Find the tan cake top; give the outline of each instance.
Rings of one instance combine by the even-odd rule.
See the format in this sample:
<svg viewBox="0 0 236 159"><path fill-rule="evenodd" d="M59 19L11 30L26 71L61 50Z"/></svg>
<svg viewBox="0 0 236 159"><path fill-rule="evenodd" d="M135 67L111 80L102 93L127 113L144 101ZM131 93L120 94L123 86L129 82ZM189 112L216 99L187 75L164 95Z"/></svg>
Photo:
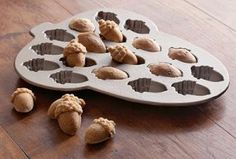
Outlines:
<svg viewBox="0 0 236 159"><path fill-rule="evenodd" d="M115 133L115 125L116 125L114 121L110 120L100 117L101 118L96 119L95 118L93 122L99 124L105 128L110 134L112 137Z"/></svg>
<svg viewBox="0 0 236 159"><path fill-rule="evenodd" d="M116 27L118 27L118 26L114 21L106 20L106 21L102 19L98 21L100 30L102 33L103 34L107 34L108 32Z"/></svg>
<svg viewBox="0 0 236 159"><path fill-rule="evenodd" d="M82 109L84 107L86 103L85 102L83 99L79 98L73 94L66 94L64 95L60 98L64 101L72 101L77 102L80 106L81 104Z"/></svg>
<svg viewBox="0 0 236 159"><path fill-rule="evenodd" d="M116 45L110 46L108 47L108 51L109 51L112 57L112 59L116 61L121 63L132 64L137 64L138 62L138 60L134 53L127 48L123 45L122 44L118 44Z"/></svg>
<svg viewBox="0 0 236 159"><path fill-rule="evenodd" d="M56 108L54 112L56 119L61 113L75 111L79 113L80 114L82 114L83 111L81 105L78 105L80 104L74 101L61 101L56 107Z"/></svg>
<svg viewBox="0 0 236 159"><path fill-rule="evenodd" d="M94 25L89 19L83 18L74 18L76 19L72 19L69 24L69 27L74 30L76 30L80 32L91 32L95 30L95 26Z"/></svg>
<svg viewBox="0 0 236 159"><path fill-rule="evenodd" d="M16 96L21 93L26 93L30 94L33 98L35 101L36 99L36 98L33 92L27 88L17 88L16 91L15 90L11 96L11 102L13 102Z"/></svg>
<svg viewBox="0 0 236 159"><path fill-rule="evenodd" d="M80 43L76 42L79 40L75 39L73 40L71 40L68 45L64 48L64 53L63 51L64 57L65 57L69 55L70 54L76 54L83 53L85 54L87 52L86 47L85 47Z"/></svg>
<svg viewBox="0 0 236 159"><path fill-rule="evenodd" d="M82 113L82 109L85 105L86 104L84 100L75 96L72 94L65 94L60 98L53 102L50 106L48 110L48 114L50 117L50 118L54 119L60 114L63 112L72 111L77 111L78 113ZM65 106L62 106L63 105Z"/></svg>
<svg viewBox="0 0 236 159"><path fill-rule="evenodd" d="M101 33L102 36L107 40L113 41L116 42L122 42L124 37L123 36L123 35L120 30L118 25L113 21L107 20L106 21L102 19L98 21L99 25L99 29Z"/></svg>

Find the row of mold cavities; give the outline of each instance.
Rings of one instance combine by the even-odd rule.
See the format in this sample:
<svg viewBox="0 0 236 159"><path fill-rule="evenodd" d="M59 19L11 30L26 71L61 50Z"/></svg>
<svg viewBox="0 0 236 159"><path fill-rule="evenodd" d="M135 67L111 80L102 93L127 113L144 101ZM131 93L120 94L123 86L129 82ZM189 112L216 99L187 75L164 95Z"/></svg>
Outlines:
<svg viewBox="0 0 236 159"><path fill-rule="evenodd" d="M194 77L198 79L202 79L214 82L219 82L224 80L223 76L218 72L213 69L213 67L207 66L192 66L191 68L191 72ZM41 71L46 71L55 70L61 67L56 63L51 61L46 60L43 58L36 58L31 60L30 60L23 63L23 65L29 69L31 71L36 71L34 72ZM152 65L148 65L148 67L151 73L158 76L161 75L161 76L174 77L178 77L183 76L183 72L177 68L176 68L170 64L166 63L162 63L164 64ZM83 67L89 67L93 66L97 64L96 61L90 58L86 57L85 62L85 66ZM65 66L67 66L67 65L64 58L62 58L60 59ZM166 65L163 69L162 65Z"/></svg>
<svg viewBox="0 0 236 159"><path fill-rule="evenodd" d="M167 90L164 84L157 82L152 81L150 78L142 78L135 80L128 83L133 89L134 91L139 92L162 92ZM208 88L198 84L194 81L181 81L183 82L179 82L172 84L172 85L179 94L183 94L184 95L188 94L197 95L205 95L210 94L210 92ZM71 71L61 71L50 75L50 76L55 82L63 84L68 83L79 83L84 82L88 80L86 76L80 74L74 73ZM49 61L47 61L42 59L38 59L36 60L32 60L29 65L29 62L24 63L25 66L28 66L28 68L34 71L43 70L51 70L59 67Z"/></svg>
<svg viewBox="0 0 236 159"><path fill-rule="evenodd" d="M193 76L199 79L201 78L206 80L218 82L216 81L223 81L223 76L219 73L212 68L214 67L206 66L193 66L192 65L191 70ZM32 71L45 70L51 70L59 68L59 66L55 63L48 61L38 58L40 59L33 59L24 63L24 65ZM48 54L49 55L54 55L63 54L63 48L59 46L55 45L51 43L40 43L42 44L35 45L30 48L35 51L37 54L42 55ZM85 67L89 67L95 65L96 65L96 61L90 58L86 58ZM138 60L138 64L144 64L145 60L141 57L136 55L136 56ZM172 51L167 54L173 59L179 58L177 56L182 57L178 55L174 55ZM172 47L168 50L174 49L178 49L183 51L184 48L172 48ZM61 62L62 61L65 66L66 64L65 59L61 58ZM190 61L182 60L182 62L186 62L188 63ZM190 55L191 55L190 50L187 50L189 54ZM195 55L191 56L195 58ZM176 53L179 54L178 50ZM149 70L153 73L151 69ZM194 62L193 59L192 62Z"/></svg>
<svg viewBox="0 0 236 159"><path fill-rule="evenodd" d="M154 81L150 78L139 78L139 79L128 82L128 85L130 85L134 91L141 93L145 92L158 93L162 92L167 91L167 87L163 84L159 82ZM193 95L202 96L210 94L210 90L206 87L197 83L196 81L186 80L178 82L172 84L171 86L174 87L176 92L183 95L188 95L186 94Z"/></svg>
<svg viewBox="0 0 236 159"><path fill-rule="evenodd" d="M23 63L23 67L24 65L28 70L36 72L39 71L50 71L55 70L59 68L60 68L59 64L56 64L58 63L52 61L46 60L43 58L36 58L29 60ZM96 61L90 58L86 57L85 62L85 66L83 67L90 67L96 65ZM64 65L66 65L63 59L61 60Z"/></svg>
<svg viewBox="0 0 236 159"><path fill-rule="evenodd" d="M223 76L218 72L213 69L213 67L205 66L192 66L191 68L191 72L194 77L198 79L202 79L214 82L219 82L224 80ZM31 71L36 71L34 72L41 71L46 71L55 70L61 67L56 63L51 61L46 60L43 58L36 58L31 60L30 60L23 63L23 65L29 69ZM85 67L89 67L95 65L96 65L96 61L92 59L88 58L86 58ZM150 72L154 74L156 73L154 72L153 72L150 68ZM168 74L166 75L167 77L168 75ZM163 75L165 76L165 74Z"/></svg>
<svg viewBox="0 0 236 159"><path fill-rule="evenodd" d="M129 19L125 21L125 23L124 28L128 30L130 30L136 33L143 34L148 34L150 31L149 27L148 27L144 21L140 20L133 20ZM109 20L113 21L119 25L120 24L120 20L117 18L117 14L110 12L99 11L97 14L96 19L97 21L102 19L105 20Z"/></svg>
<svg viewBox="0 0 236 159"><path fill-rule="evenodd" d="M170 47L172 48L169 48L168 56L173 60L176 60L174 59L181 61L185 63L197 63L197 59L195 55L190 52L191 51L185 48L176 48ZM40 55L46 55L44 54L51 55L58 55L63 54L63 49L65 48L52 44L54 43L50 43L46 42L47 43L43 43L32 46L31 49L35 52ZM142 57L138 56L136 56L139 62L137 63L140 64L144 64L145 62L145 61Z"/></svg>
<svg viewBox="0 0 236 159"><path fill-rule="evenodd" d="M167 91L167 87L163 84L159 82L154 81L150 78L139 78L139 79L128 82L128 85L136 92L142 93L144 92L155 93L159 93ZM206 87L197 83L196 81L186 80L178 82L172 84L171 86L174 87L176 92L183 95L192 95L201 96L208 95L210 94L210 90ZM61 71L50 75L50 79L51 78L56 82L61 84L70 83L82 83L88 81L87 77L81 74L75 73L72 71Z"/></svg>
<svg viewBox="0 0 236 159"><path fill-rule="evenodd" d="M65 30L66 29L53 29L45 31L46 37L51 40L57 40L67 42L73 40L71 39L75 39L74 35L73 35ZM133 20L129 19L127 20L126 21L124 27L126 30L130 30L136 33L141 34L149 34L150 30L149 28L144 21L140 20ZM116 14L111 12L105 12L101 11L97 13L96 20L104 19L105 20L111 20L118 24L120 23L120 20L118 19ZM127 41L126 40L126 37L124 36L123 42Z"/></svg>

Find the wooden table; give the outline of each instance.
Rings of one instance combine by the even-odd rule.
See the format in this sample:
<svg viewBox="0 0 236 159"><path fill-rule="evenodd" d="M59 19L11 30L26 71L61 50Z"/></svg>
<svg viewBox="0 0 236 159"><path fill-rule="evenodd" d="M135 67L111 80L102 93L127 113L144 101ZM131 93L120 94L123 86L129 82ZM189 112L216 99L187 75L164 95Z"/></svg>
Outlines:
<svg viewBox="0 0 236 159"><path fill-rule="evenodd" d="M208 159L214 158L223 159L236 159L236 153L236 85L234 81L236 77L236 54L236 2L228 0L224 1L216 0L196 0L192 2L188 0L127 0L103 0L98 1L92 0L50 0L0 0L0 70L1 74L0 85L0 158L8 159L34 158L44 159L53 158L74 158L78 159L87 158L97 158L138 159L177 158L181 159L185 158ZM230 74L231 83L227 92L219 98L205 104L188 107L158 107L133 103L121 100L91 91L72 92L86 100L87 105L84 111L81 130L73 137L68 136L60 131L57 122L49 119L46 113L51 102L60 97L63 93L41 89L30 85L19 79L13 67L14 59L21 48L33 39L28 33L32 27L47 21L57 23L75 14L92 9L112 6L131 10L151 18L158 26L161 31L173 34L189 41L194 44L199 46L210 52L225 64ZM96 118L101 116L113 119L117 124L117 133L114 139L104 143L92 146L85 145L83 138L85 128ZM35 109L28 114L20 114L14 111L10 102L10 94L18 87L27 87L33 90L38 98Z"/></svg>

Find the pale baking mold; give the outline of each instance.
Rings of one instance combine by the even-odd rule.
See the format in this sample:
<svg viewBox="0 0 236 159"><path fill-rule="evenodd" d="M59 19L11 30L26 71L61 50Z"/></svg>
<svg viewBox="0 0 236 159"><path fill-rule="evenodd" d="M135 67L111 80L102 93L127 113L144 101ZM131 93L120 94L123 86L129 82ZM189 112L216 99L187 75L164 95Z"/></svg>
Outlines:
<svg viewBox="0 0 236 159"><path fill-rule="evenodd" d="M157 26L149 19L141 15L129 11L118 9L98 9L78 14L58 24L44 23L37 26L30 31L35 38L21 50L15 60L15 68L20 77L31 84L48 89L64 91L73 91L85 89L89 89L129 101L152 105L169 106L184 106L198 104L212 100L223 94L227 89L229 85L229 75L227 70L223 64L216 58L206 51L186 41L172 35L167 34L163 32L159 32ZM86 54L84 67L68 67L63 56L63 50L71 40L77 38L80 32L69 28L70 21L76 18L85 18L90 20L96 28L94 32L107 48L119 44L123 45L131 51L137 57L138 61L137 65L119 63L113 60L110 53L103 48L102 53L88 51ZM98 21L101 19L115 21L123 35L127 36L124 42L119 43L102 39L99 38L100 31ZM182 75L173 78L150 73L149 65L154 63L158 64L163 62L168 63L179 69ZM118 79L108 79L104 80L97 78L93 71L105 66L112 67L124 71L128 78ZM161 46L161 50L152 53L144 50L135 48L132 43L135 38L144 36L153 39ZM173 55L173 48L181 50L175 50ZM171 48L172 53L168 54Z"/></svg>

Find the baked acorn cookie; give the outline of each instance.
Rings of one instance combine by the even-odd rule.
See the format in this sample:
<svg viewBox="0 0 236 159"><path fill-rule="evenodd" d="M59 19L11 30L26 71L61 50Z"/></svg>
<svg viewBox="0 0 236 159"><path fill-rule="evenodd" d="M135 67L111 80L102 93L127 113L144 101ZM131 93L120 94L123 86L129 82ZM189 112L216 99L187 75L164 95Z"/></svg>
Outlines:
<svg viewBox="0 0 236 159"><path fill-rule="evenodd" d="M120 63L127 64L138 64L138 59L136 55L131 51L123 45L119 44L116 45L108 47L108 51L109 51L111 55L113 60Z"/></svg>
<svg viewBox="0 0 236 159"><path fill-rule="evenodd" d="M176 60L174 59L187 63L196 63L197 61L196 57L191 53L191 50L184 48L180 48L182 47L177 48L171 47L170 49L169 47L169 51L168 55L171 59Z"/></svg>
<svg viewBox="0 0 236 159"><path fill-rule="evenodd" d="M78 36L78 42L84 45L86 48L88 52L103 53L107 52L106 51L106 47L105 45L99 36L92 32L88 32L84 33L80 33Z"/></svg>
<svg viewBox="0 0 236 159"><path fill-rule="evenodd" d="M67 65L71 67L77 66L78 67L83 67L85 64L85 57L86 59L85 55L87 52L86 48L80 43L77 42L79 41L75 39L71 41L70 41L68 45L64 48L63 55Z"/></svg>
<svg viewBox="0 0 236 159"><path fill-rule="evenodd" d="M121 43L119 42L123 42L124 38L123 34L122 33L119 28L119 27L114 21L106 20L106 21L102 19L98 21L100 33L101 36L105 38L104 39L111 41Z"/></svg>
<svg viewBox="0 0 236 159"><path fill-rule="evenodd" d="M170 77L178 77L182 76L182 72L179 69L172 65L168 63L162 62L163 63L153 64L148 65L149 68L151 73L157 75L165 76Z"/></svg>
<svg viewBox="0 0 236 159"><path fill-rule="evenodd" d="M137 37L133 40L132 44L136 49L140 49L151 52L157 52L161 51L161 47L154 39L147 37Z"/></svg>
<svg viewBox="0 0 236 159"><path fill-rule="evenodd" d="M128 74L125 72L121 70L114 67L106 66L102 67L97 69L95 69L91 72L94 73L97 78L105 80L108 79L123 79L128 78Z"/></svg>
<svg viewBox="0 0 236 159"><path fill-rule="evenodd" d="M88 144L95 144L100 143L109 139L113 138L115 134L115 125L116 125L114 121L110 120L101 117L97 119L94 119L93 123L88 127L85 133L85 142Z"/></svg>
<svg viewBox="0 0 236 159"><path fill-rule="evenodd" d="M77 97L72 94L65 94L59 99L53 102L50 106L48 110L48 116L52 119L57 119L59 126L63 132L69 135L75 135L78 129L80 128L81 124L81 116L83 112L82 108L84 107L86 103L85 102L83 99Z"/></svg>
<svg viewBox="0 0 236 159"><path fill-rule="evenodd" d="M14 107L17 112L26 113L30 112L33 109L35 100L36 100L36 98L33 92L27 88L17 88L11 96L11 101L14 105Z"/></svg>
<svg viewBox="0 0 236 159"><path fill-rule="evenodd" d="M69 24L69 26L70 28L79 32L93 32L95 30L95 26L94 25L89 19L83 18L75 18L71 20Z"/></svg>

